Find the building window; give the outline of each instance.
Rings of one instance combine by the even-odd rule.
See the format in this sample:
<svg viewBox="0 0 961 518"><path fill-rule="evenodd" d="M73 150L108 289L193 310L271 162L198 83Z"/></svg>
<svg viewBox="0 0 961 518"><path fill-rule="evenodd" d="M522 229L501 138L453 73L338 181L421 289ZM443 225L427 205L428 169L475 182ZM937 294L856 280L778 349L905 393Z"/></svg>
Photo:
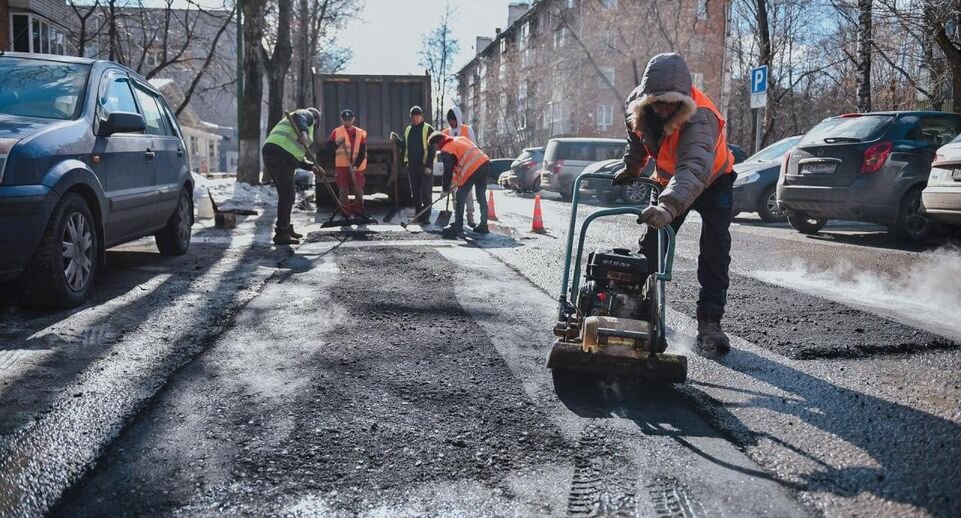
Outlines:
<svg viewBox="0 0 961 518"><path fill-rule="evenodd" d="M616 40L614 32L610 30L604 31L601 35L601 45L602 49L609 50L616 50Z"/></svg>
<svg viewBox="0 0 961 518"><path fill-rule="evenodd" d="M566 37L567 27L561 27L560 29L554 32L553 48L556 49L562 48L565 44Z"/></svg>
<svg viewBox="0 0 961 518"><path fill-rule="evenodd" d="M576 7L576 0L566 0L566 4L567 8L572 9Z"/></svg>
<svg viewBox="0 0 961 518"><path fill-rule="evenodd" d="M12 31L11 37L12 41L12 50L16 52L30 52L30 40L31 36L29 16L17 14L11 17Z"/></svg>
<svg viewBox="0 0 961 518"><path fill-rule="evenodd" d="M66 38L63 32L37 16L25 14L12 14L10 22L12 30L11 39L11 49L17 52L22 52L63 55L67 52L65 43Z"/></svg>
<svg viewBox="0 0 961 518"><path fill-rule="evenodd" d="M613 9L617 7L617 0L600 0L601 5L606 8L609 9Z"/></svg>
<svg viewBox="0 0 961 518"><path fill-rule="evenodd" d="M509 47L506 37L501 39L500 44L500 51L502 54L506 53Z"/></svg>
<svg viewBox="0 0 961 518"><path fill-rule="evenodd" d="M194 136L190 136L190 147L192 155L199 155L199 141L198 137Z"/></svg>
<svg viewBox="0 0 961 518"><path fill-rule="evenodd" d="M613 125L613 106L609 105L599 105L597 108L596 119L597 129L600 131L605 131Z"/></svg>
<svg viewBox="0 0 961 518"><path fill-rule="evenodd" d="M606 66L602 66L604 67L599 67L603 76L598 79L599 87L604 88L608 88L608 81L611 85L615 85L615 71L614 67Z"/></svg>
<svg viewBox="0 0 961 518"><path fill-rule="evenodd" d="M144 65L148 67L156 67L160 65L162 60L162 49L151 48L146 51L144 58Z"/></svg>
<svg viewBox="0 0 961 518"><path fill-rule="evenodd" d="M708 18L709 0L697 0L697 9L696 16L698 20L707 20Z"/></svg>
<svg viewBox="0 0 961 518"><path fill-rule="evenodd" d="M693 86L700 90L704 91L704 85L703 83L704 79L702 73L691 73Z"/></svg>

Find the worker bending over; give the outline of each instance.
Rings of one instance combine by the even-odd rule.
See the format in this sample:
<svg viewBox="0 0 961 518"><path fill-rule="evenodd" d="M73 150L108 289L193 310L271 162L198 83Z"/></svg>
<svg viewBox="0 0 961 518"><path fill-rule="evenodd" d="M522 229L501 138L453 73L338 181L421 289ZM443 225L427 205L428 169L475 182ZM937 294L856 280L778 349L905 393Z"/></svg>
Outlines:
<svg viewBox="0 0 961 518"><path fill-rule="evenodd" d="M455 221L442 230L442 237L452 238L463 234L464 213L467 196L473 188L480 206L480 223L472 229L476 232L484 234L488 233L487 218L488 211L486 195L487 178L491 160L480 148L469 139L461 136L451 137L437 131L430 136L428 141L431 146L439 149L439 158L444 164L443 190L449 193L452 186L457 188L457 194L455 198Z"/></svg>
<svg viewBox="0 0 961 518"><path fill-rule="evenodd" d="M691 209L698 211L702 219L698 263L699 296L697 302L698 343L721 352L729 351L730 343L720 324L725 310L729 280L733 186L733 157L727 146L724 119L712 101L693 85L687 64L679 54L665 53L653 57L648 64L641 82L626 101L627 148L624 160L627 167L613 179L616 185L628 184L639 175L649 159L655 159L654 179L664 187L657 205L645 209L639 219L657 230L669 224L678 231ZM657 265L657 232L648 230L640 241L649 265Z"/></svg>
<svg viewBox="0 0 961 518"><path fill-rule="evenodd" d="M456 105L446 112L446 119L448 123L448 127L441 132L451 137L458 136L462 136L477 144L476 136L472 128L466 124L461 122L463 118L461 110ZM476 226L475 212L474 193L468 189L466 201L466 213L468 226L472 227ZM456 197L457 187L451 189L451 195Z"/></svg>
<svg viewBox="0 0 961 518"><path fill-rule="evenodd" d="M296 110L278 122L270 132L261 151L265 167L272 177L278 192L278 200L277 219L273 241L277 245L299 244L299 239L303 236L295 231L291 222L291 214L296 194L294 180L295 170L304 163L306 148L314 143L319 146L320 142L314 140L320 133L315 131L321 116L320 111L314 108ZM292 126L290 118L294 122Z"/></svg>
<svg viewBox="0 0 961 518"><path fill-rule="evenodd" d="M431 202L431 196L433 184L433 173L432 168L434 160L432 152L428 143L428 137L434 130L424 119L423 110L418 106L413 106L410 110L410 125L406 128L402 139L395 133L391 132L391 138L402 153L409 181L415 212L419 213L424 212L419 219L419 223L427 226L430 222L430 212L424 210Z"/></svg>
<svg viewBox="0 0 961 518"><path fill-rule="evenodd" d="M335 128L330 135L327 144L327 152L335 154L335 181L338 188L340 203L344 210L344 217L349 219L355 215L366 217L364 202L365 173L367 165L367 135L366 131L354 125L355 114L349 109L344 109L340 115L342 125ZM348 199L348 194L353 195L353 201Z"/></svg>

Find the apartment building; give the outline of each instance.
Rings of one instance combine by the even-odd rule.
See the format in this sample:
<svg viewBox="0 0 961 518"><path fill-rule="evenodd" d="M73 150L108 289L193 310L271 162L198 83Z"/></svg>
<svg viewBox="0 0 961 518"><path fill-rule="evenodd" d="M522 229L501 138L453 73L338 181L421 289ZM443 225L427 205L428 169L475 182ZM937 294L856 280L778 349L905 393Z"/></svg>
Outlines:
<svg viewBox="0 0 961 518"><path fill-rule="evenodd" d="M537 0L531 3L510 4L506 28L496 31L494 37L477 37L475 57L457 73L459 102L468 122L473 124L484 147L497 156L512 156L524 147L544 144L550 137L567 136L621 137L624 133L623 102L639 81L648 59L657 53L671 51L681 53L689 63L695 85L702 89L725 110L729 60L725 54L730 7L730 0L679 0L675 2L658 2L651 0Z"/></svg>

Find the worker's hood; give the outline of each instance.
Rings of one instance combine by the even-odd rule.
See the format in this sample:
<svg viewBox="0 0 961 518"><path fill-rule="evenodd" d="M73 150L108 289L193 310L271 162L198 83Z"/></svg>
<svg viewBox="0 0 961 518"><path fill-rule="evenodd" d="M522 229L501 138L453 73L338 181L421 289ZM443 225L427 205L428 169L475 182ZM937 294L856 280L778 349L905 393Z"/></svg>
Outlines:
<svg viewBox="0 0 961 518"><path fill-rule="evenodd" d="M462 113L459 107L454 104L445 114L445 118L449 118L449 114L453 113L455 119L457 120L458 124L465 124L466 122L463 118Z"/></svg>
<svg viewBox="0 0 961 518"><path fill-rule="evenodd" d="M645 108L657 101L681 103L680 107L671 119L663 124L665 135L670 135L687 122L696 111L697 106L692 96L692 82L689 68L681 56L675 53L663 53L652 58L646 68L640 84L632 93L628 100L627 116L630 127L636 131L640 131L647 113Z"/></svg>

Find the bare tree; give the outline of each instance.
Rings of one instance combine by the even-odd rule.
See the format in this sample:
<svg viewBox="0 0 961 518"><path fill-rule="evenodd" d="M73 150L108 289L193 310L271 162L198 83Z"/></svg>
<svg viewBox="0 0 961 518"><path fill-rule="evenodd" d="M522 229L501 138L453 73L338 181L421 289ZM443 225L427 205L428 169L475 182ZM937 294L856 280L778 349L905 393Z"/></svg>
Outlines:
<svg viewBox="0 0 961 518"><path fill-rule="evenodd" d="M271 128L279 122L283 116L284 110L284 89L291 60L292 45L291 40L291 24L293 12L292 0L276 0L276 30L273 34L273 50L269 52L262 39L259 51L267 73L268 99L267 127Z"/></svg>
<svg viewBox="0 0 961 518"><path fill-rule="evenodd" d="M445 106L445 98L455 78L452 73L453 60L459 50L459 42L454 38L451 23L454 10L448 0L439 25L422 37L423 47L419 54L421 58L418 64L430 71L432 77L433 99L435 108L434 121L435 126L440 127L443 121Z"/></svg>
<svg viewBox="0 0 961 518"><path fill-rule="evenodd" d="M871 93L871 76L873 41L873 0L858 0L858 26L857 49L857 95L859 112L868 112L872 110Z"/></svg>
<svg viewBox="0 0 961 518"><path fill-rule="evenodd" d="M245 1L242 5L244 48L243 70L244 84L244 100L239 127L239 159L237 177L238 181L250 184L259 184L260 172L260 158L261 106L263 95L263 65L261 59L261 41L264 35L265 15L263 2Z"/></svg>

